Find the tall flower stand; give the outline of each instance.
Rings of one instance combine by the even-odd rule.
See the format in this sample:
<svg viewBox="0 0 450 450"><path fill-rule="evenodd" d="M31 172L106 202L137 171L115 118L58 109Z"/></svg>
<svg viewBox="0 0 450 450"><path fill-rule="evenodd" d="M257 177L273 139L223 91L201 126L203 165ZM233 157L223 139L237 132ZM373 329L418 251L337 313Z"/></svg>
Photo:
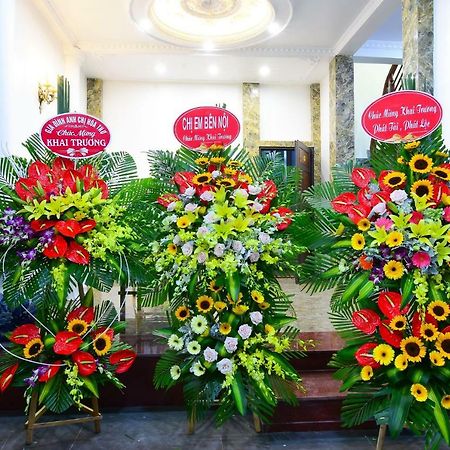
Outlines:
<svg viewBox="0 0 450 450"><path fill-rule="evenodd" d="M387 425L386 424L382 424L379 428L378 439L377 438L376 450L382 450L383 448L385 438L387 429Z"/></svg>
<svg viewBox="0 0 450 450"><path fill-rule="evenodd" d="M92 408L91 408L81 403L80 408L90 416L84 417L44 422L37 423L46 411L48 409L44 406L37 410L38 404L38 392L33 392L30 403L28 418L25 424L26 434L26 445L32 444L33 440L33 435L34 429L68 425L73 424L90 422L94 422L94 429L95 433L100 433L101 429L100 422L102 418L99 408L98 400L95 396L91 398Z"/></svg>

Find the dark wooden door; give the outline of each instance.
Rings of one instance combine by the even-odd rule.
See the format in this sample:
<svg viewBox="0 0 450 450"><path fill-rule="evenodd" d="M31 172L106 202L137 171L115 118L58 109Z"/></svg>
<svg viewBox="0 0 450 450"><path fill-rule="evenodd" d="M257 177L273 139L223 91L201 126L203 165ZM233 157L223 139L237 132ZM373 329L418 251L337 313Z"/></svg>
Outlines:
<svg viewBox="0 0 450 450"><path fill-rule="evenodd" d="M302 175L302 189L304 190L310 187L314 184L314 149L311 147L306 146L306 145L299 141L295 141L295 151L297 158L297 166L301 169Z"/></svg>

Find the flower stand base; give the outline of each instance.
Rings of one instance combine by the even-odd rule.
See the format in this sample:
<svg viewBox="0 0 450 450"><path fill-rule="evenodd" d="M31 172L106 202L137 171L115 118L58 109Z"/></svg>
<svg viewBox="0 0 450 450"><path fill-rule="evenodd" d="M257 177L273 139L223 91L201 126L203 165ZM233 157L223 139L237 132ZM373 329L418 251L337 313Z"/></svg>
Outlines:
<svg viewBox="0 0 450 450"><path fill-rule="evenodd" d="M254 428L256 433L261 433L262 431L262 424L260 418L255 414L253 414L253 422ZM193 434L195 431L196 426L196 422L191 416L188 421L188 434ZM378 450L378 446L377 449Z"/></svg>
<svg viewBox="0 0 450 450"><path fill-rule="evenodd" d="M98 434L101 430L100 422L102 417L99 411L98 399L96 397L92 397L92 408L82 404L79 407L90 416L71 419L67 419L38 423L39 420L47 410L45 406L44 406L37 410L38 404L38 392L33 392L29 408L28 419L25 424L26 434L26 444L32 444L33 440L33 435L34 429L75 424L79 423L94 422L94 431Z"/></svg>
<svg viewBox="0 0 450 450"><path fill-rule="evenodd" d="M383 424L384 425L380 425L379 430L377 442L376 446L376 450L382 450L384 443L385 438L387 429L387 425Z"/></svg>

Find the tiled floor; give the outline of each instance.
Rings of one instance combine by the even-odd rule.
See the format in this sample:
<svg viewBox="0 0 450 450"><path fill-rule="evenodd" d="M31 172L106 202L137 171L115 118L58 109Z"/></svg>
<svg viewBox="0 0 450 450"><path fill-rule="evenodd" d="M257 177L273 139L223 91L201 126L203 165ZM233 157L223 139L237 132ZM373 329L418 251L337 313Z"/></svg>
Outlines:
<svg viewBox="0 0 450 450"><path fill-rule="evenodd" d="M235 418L220 429L216 429L211 419L199 424L194 435L186 435L185 413L181 411L163 411L155 412L128 411L105 414L102 425L102 431L99 435L93 433L91 424L75 425L43 429L35 431L34 442L29 448L24 446L23 418L19 416L10 417L0 416L0 450L17 450L26 448L45 450L126 450L130 449L143 450L294 450L373 450L376 446L376 431L351 431L294 433L290 432L263 434L256 434L251 427L250 420L239 418ZM387 438L383 449L410 450L423 449L423 440L406 433L396 441Z"/></svg>

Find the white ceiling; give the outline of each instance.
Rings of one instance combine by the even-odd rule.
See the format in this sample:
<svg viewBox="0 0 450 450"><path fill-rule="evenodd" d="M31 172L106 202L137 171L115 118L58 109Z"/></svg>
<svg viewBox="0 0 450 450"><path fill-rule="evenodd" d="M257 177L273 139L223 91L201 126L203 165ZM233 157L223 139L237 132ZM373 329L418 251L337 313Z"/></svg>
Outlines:
<svg viewBox="0 0 450 450"><path fill-rule="evenodd" d="M333 55L340 53L352 55L376 32L377 40L391 41L396 32L391 29L397 22L382 26L399 8L401 0L291 0L293 11L292 20L283 32L272 39L251 47L231 51L206 54L163 44L138 30L129 15L129 0L33 0L67 47L76 49L82 59L86 75L105 79L124 80L145 80L227 82L307 83L320 81L326 72L329 61ZM262 65L268 66L271 72L263 77L258 71ZM216 74L211 74L211 65L215 66ZM166 70L162 74L162 65Z"/></svg>

